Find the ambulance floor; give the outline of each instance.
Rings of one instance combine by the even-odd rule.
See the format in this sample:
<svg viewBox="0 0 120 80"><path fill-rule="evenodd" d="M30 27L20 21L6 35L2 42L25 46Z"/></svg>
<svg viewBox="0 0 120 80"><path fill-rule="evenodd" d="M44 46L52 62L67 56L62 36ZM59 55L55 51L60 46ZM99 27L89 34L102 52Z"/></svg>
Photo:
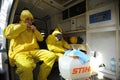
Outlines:
<svg viewBox="0 0 120 80"><path fill-rule="evenodd" d="M55 65L54 66L50 74L51 75L49 75L47 80L66 80L64 79L60 76L59 70L57 64Z"/></svg>

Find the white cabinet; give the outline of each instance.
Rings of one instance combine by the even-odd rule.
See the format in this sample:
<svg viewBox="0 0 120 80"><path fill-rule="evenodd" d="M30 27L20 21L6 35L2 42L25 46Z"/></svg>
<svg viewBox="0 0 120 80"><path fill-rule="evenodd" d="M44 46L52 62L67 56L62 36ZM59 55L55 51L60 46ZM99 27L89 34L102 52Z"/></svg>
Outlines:
<svg viewBox="0 0 120 80"><path fill-rule="evenodd" d="M105 65L105 69L101 71L104 75L104 76L109 77L109 78L118 80L119 75L120 77L119 69L120 71L120 66L118 65L120 57L120 38L120 34L119 17L119 0L86 0L86 12L77 16L69 18L70 19L64 20L63 19L62 26L63 24L62 28L66 36L71 36L73 35L82 36L84 35L85 42L83 43L87 44L87 53L90 54L91 54L91 51L95 51L97 54L98 57L99 55L100 61L97 63L104 63ZM111 58L115 58L116 62L116 72L111 72ZM73 25L71 24L71 20L75 20L75 25ZM84 28L82 29L78 26L84 26ZM110 72L106 74L106 71L108 71ZM70 28L73 27L75 28ZM76 30L73 30L74 29ZM111 75L112 74L114 75ZM113 77L110 77L111 76Z"/></svg>
<svg viewBox="0 0 120 80"><path fill-rule="evenodd" d="M86 17L85 13L75 16L65 20L64 20L61 23L62 26L61 26L63 30L65 33L74 33L74 32L79 32L80 31L80 32L82 31L83 32L84 30L86 30L86 18L85 17ZM80 30L81 30L81 31Z"/></svg>
<svg viewBox="0 0 120 80"><path fill-rule="evenodd" d="M115 1L109 0L111 1L105 0L106 1L100 0L98 1L92 0L88 0L88 11L86 12L87 16L87 31L86 29L87 42L86 42L88 46L88 54L92 53L91 52L91 51L95 51L97 54L98 58L100 58L100 61L97 63L103 64L101 63L105 64L105 68L102 70L101 71L105 77L106 77L110 78L114 80L114 79L118 80L119 74L120 76L119 71L120 69L118 65L118 61L120 56L118 55L120 54L119 49L120 48L118 44L119 44L120 41L119 36L120 36L119 31L119 26L118 22L119 24L118 17L116 16L120 16L118 14L119 9L118 8L118 4L117 0ZM115 60L116 71L111 71L112 66L111 65L111 59L114 58L115 58L116 62ZM107 70L110 73L106 73ZM94 3L91 2L93 2L95 1L95 5ZM113 75L114 73L114 77Z"/></svg>

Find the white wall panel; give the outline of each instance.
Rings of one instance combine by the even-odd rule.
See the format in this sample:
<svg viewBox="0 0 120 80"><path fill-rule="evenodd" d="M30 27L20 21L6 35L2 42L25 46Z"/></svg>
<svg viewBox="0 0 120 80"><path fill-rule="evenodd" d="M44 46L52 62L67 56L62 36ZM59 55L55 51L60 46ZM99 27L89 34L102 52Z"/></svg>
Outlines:
<svg viewBox="0 0 120 80"><path fill-rule="evenodd" d="M88 40L88 46L91 51L96 51L97 53L97 55L101 55L102 57L102 61L100 61L106 65L106 68L110 69L110 59L114 57L115 59L116 53L116 47L115 43L116 45L115 40L116 42L115 37L115 32L113 31L109 32L105 32L99 33L92 33L87 35L89 35Z"/></svg>

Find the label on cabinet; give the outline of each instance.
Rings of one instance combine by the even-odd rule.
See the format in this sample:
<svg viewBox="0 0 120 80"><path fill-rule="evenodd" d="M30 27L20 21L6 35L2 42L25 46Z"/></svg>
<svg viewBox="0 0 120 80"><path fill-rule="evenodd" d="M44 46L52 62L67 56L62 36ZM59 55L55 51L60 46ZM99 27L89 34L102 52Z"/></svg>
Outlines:
<svg viewBox="0 0 120 80"><path fill-rule="evenodd" d="M112 4L110 4L106 6L93 10L89 11L87 15L88 20L87 18L88 22L87 20L87 24L90 28L97 27L106 26L110 26L115 24L115 6L113 2Z"/></svg>
<svg viewBox="0 0 120 80"><path fill-rule="evenodd" d="M76 19L72 19L71 22L71 30L76 30Z"/></svg>

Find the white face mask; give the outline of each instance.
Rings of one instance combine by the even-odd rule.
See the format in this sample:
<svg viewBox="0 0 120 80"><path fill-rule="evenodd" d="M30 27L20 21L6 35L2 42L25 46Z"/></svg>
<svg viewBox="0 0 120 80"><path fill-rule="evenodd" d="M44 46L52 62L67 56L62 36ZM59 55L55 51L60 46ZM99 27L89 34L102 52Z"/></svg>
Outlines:
<svg viewBox="0 0 120 80"><path fill-rule="evenodd" d="M63 38L62 34L58 34L57 36L56 34L56 40L61 41Z"/></svg>
<svg viewBox="0 0 120 80"><path fill-rule="evenodd" d="M60 40L56 37L55 37L58 42Z"/></svg>

